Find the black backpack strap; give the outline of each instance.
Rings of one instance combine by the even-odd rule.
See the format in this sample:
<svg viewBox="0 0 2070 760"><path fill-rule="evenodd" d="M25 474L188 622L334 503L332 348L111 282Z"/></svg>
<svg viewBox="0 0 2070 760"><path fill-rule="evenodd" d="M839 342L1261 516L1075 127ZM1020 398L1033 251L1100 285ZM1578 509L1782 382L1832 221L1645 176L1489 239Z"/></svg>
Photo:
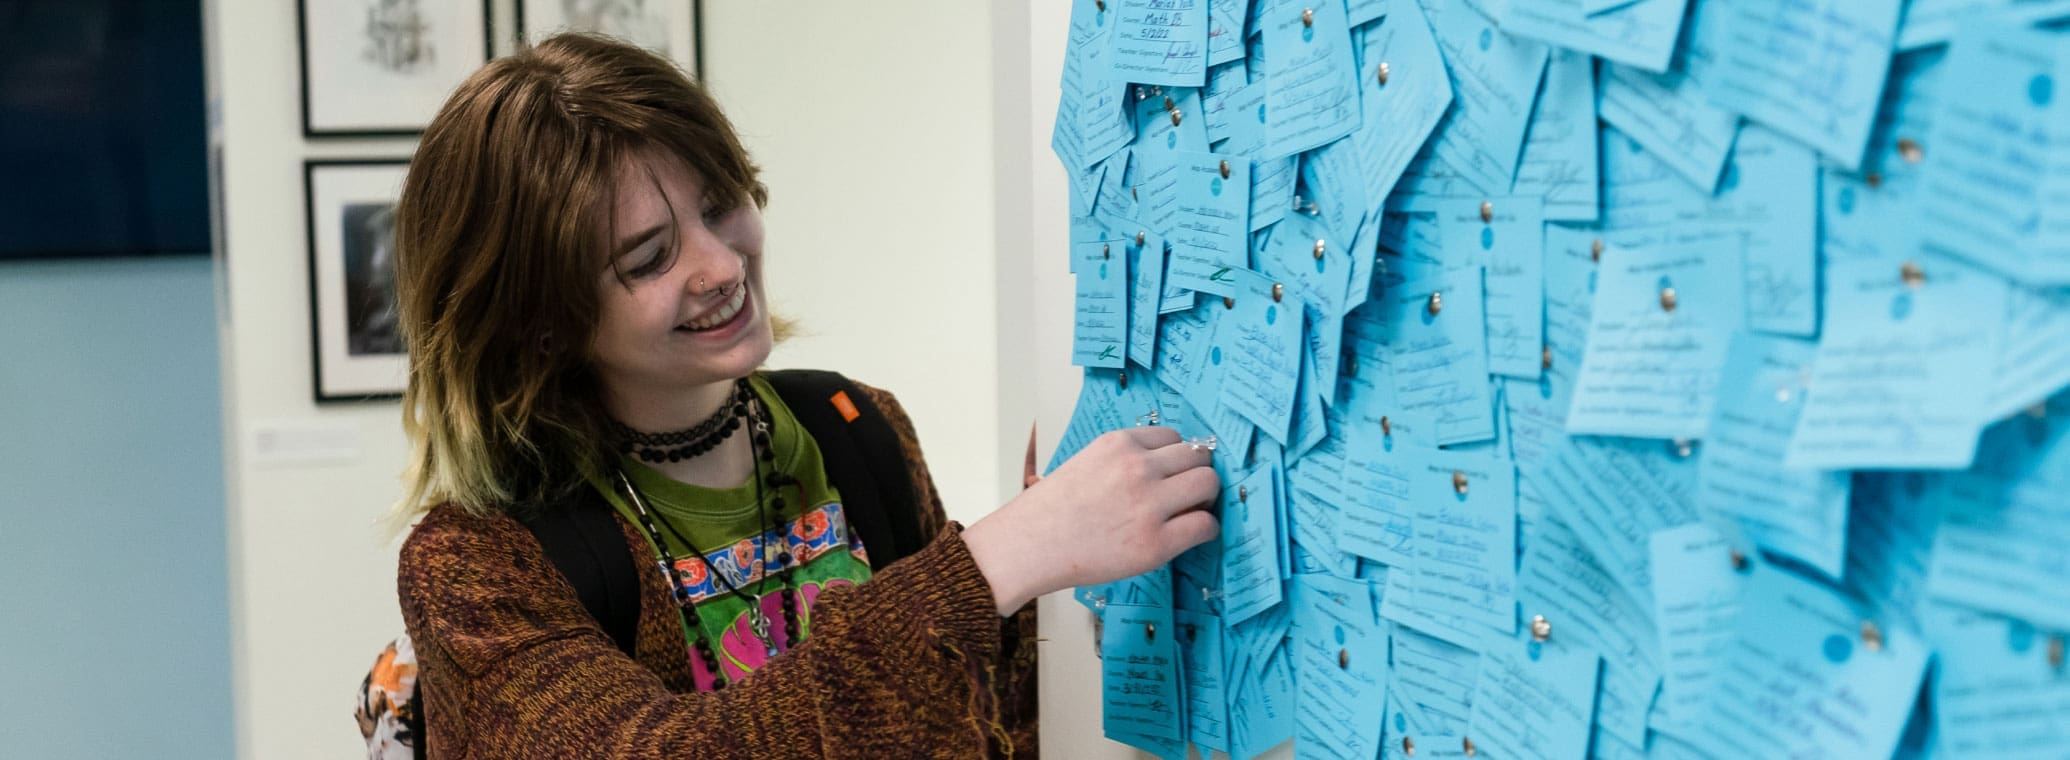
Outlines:
<svg viewBox="0 0 2070 760"><path fill-rule="evenodd" d="M928 537L920 535L917 498L907 470L907 453L885 414L856 383L837 373L813 370L784 370L765 373L765 378L819 447L829 481L839 493L846 519L866 548L874 571L923 548Z"/></svg>
<svg viewBox="0 0 2070 760"><path fill-rule="evenodd" d="M550 509L525 522L542 547L546 556L573 586L585 608L625 654L635 656L639 610L637 565L610 506L585 489L588 498L576 497L558 508Z"/></svg>

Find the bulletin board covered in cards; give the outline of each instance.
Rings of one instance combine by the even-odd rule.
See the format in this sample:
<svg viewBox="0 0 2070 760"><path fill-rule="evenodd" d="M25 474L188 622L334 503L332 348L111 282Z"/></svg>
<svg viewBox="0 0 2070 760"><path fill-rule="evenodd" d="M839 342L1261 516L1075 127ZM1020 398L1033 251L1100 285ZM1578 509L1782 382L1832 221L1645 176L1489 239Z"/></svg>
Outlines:
<svg viewBox="0 0 2070 760"><path fill-rule="evenodd" d="M2070 757L2070 394L2070 1L1938 0L1074 0L1052 145L1070 177L1073 356L1085 379L1052 467L1106 431L1157 423L1214 452L1222 534L1152 573L1075 593L1097 620L1105 735L1166 758L1213 750L1245 759L1290 742L1300 758Z"/></svg>

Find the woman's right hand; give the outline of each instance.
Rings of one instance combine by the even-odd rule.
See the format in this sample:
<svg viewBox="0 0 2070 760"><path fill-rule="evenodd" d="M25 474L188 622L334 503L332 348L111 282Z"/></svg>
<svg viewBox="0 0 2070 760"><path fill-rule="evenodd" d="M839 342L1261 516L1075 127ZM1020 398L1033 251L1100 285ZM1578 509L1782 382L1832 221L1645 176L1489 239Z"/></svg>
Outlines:
<svg viewBox="0 0 2070 760"><path fill-rule="evenodd" d="M1104 434L997 511L964 530L962 538L993 590L1000 615L1010 615L1041 594L1076 586L1091 585L1139 575L1170 561L1175 555L1219 535L1219 523L1211 508L1221 488L1207 449L1185 443L1171 427L1132 427Z"/></svg>

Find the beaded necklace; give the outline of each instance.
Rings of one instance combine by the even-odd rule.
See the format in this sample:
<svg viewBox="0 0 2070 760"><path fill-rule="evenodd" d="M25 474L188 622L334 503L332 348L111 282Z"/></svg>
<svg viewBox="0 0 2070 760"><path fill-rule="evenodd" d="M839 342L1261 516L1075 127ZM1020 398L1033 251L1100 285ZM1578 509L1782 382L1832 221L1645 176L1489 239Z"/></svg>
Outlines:
<svg viewBox="0 0 2070 760"><path fill-rule="evenodd" d="M640 492L621 468L616 473L617 483L634 508L642 527L659 553L688 638L714 680L714 689L723 689L728 682L711 643L704 634L698 613L660 529L666 526L668 533L690 549L724 591L747 603L750 628L772 658L778 653L768 619L759 602L767 594L752 594L728 580L697 547L663 517L659 523ZM799 633L796 596L790 575L793 559L786 542L773 557L769 557L771 506L778 522L786 505L781 488L799 481L776 470L770 416L761 401L750 392L744 397L736 396L736 420L745 416L750 422L751 440L755 450L755 492L760 522L764 568L773 564L783 583L780 588L785 640L796 643ZM764 486L774 490L773 498L764 499ZM763 464L769 465L770 473L763 474ZM743 574L752 572L752 564Z"/></svg>

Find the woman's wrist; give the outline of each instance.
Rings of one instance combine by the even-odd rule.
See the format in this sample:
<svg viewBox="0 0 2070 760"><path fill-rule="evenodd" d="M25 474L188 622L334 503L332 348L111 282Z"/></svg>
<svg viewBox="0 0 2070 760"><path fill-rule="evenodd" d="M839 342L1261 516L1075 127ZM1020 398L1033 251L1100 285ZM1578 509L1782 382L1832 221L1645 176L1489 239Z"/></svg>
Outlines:
<svg viewBox="0 0 2070 760"><path fill-rule="evenodd" d="M1017 551L1014 545L1016 536L1009 515L1003 510L978 521L964 530L960 538L992 591L995 604L1001 617L1010 616L1034 599L1051 589L1042 588L1033 567L1028 562L1028 552Z"/></svg>

